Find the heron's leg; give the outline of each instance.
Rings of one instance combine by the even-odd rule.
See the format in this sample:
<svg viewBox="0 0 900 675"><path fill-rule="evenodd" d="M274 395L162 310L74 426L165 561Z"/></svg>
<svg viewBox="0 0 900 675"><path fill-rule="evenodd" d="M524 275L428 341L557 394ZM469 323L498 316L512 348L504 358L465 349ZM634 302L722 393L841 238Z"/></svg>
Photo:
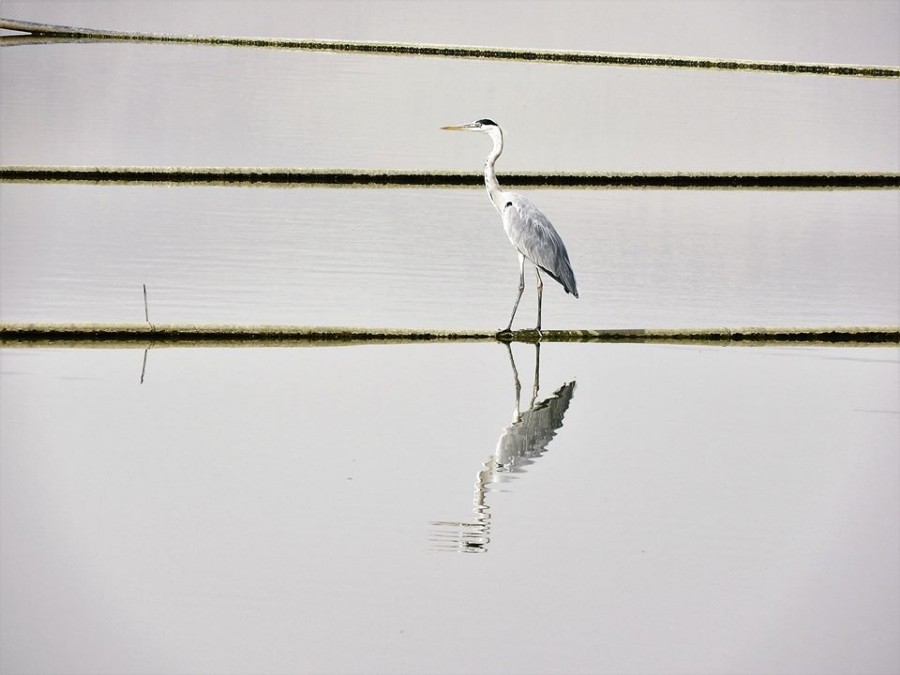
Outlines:
<svg viewBox="0 0 900 675"><path fill-rule="evenodd" d="M520 402L521 386L518 372L512 352L510 344L507 341L506 346L514 377L514 381L516 396L516 405L513 422L518 422L520 415Z"/></svg>
<svg viewBox="0 0 900 675"><path fill-rule="evenodd" d="M520 252L519 256L520 270L520 278L517 296L508 325L503 332L511 332L511 327L520 301L525 287L524 279L525 257Z"/></svg>
<svg viewBox="0 0 900 675"><path fill-rule="evenodd" d="M529 409L533 409L539 392L540 364L540 349L541 345L540 342L535 342L535 367L532 396Z"/></svg>
<svg viewBox="0 0 900 675"><path fill-rule="evenodd" d="M537 306L538 310L537 315L537 323L536 330L539 334L541 331L541 319L542 297L543 284L539 268L535 266L535 270L537 279L537 299L538 297Z"/></svg>

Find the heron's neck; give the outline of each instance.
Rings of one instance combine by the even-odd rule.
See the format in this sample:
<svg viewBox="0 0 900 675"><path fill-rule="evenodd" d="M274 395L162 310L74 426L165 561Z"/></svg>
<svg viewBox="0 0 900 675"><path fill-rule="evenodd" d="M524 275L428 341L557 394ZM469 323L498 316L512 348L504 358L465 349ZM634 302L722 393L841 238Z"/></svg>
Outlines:
<svg viewBox="0 0 900 675"><path fill-rule="evenodd" d="M493 148L486 159L484 169L484 176L485 186L492 202L498 210L502 213L502 206L500 193L502 192L494 170L494 166L497 159L501 154L503 149L503 140L501 131L497 130L496 132L490 134L493 144Z"/></svg>

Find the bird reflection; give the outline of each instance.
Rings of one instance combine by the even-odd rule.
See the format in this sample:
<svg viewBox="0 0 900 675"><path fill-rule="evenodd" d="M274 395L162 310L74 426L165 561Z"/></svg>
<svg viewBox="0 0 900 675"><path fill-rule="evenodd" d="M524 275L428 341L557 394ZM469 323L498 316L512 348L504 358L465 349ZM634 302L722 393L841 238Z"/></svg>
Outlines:
<svg viewBox="0 0 900 675"><path fill-rule="evenodd" d="M528 407L525 411L521 411L521 385L519 375L510 345L506 344L514 378L516 401L512 424L505 428L492 455L485 460L476 476L473 509L474 519L467 521L431 521L434 528L431 539L435 549L456 552L477 553L486 552L490 537L490 507L485 501L491 485L515 478L546 451L549 444L563 424L563 419L574 393L575 381L564 384L546 399L538 401L540 364L540 343L535 344L535 370L531 395Z"/></svg>

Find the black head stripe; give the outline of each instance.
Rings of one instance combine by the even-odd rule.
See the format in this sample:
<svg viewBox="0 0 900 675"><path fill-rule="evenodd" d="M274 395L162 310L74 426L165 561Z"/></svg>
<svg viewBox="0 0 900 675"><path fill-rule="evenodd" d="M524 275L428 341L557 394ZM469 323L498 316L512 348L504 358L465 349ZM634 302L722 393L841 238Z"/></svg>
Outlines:
<svg viewBox="0 0 900 675"><path fill-rule="evenodd" d="M483 126L500 126L497 123L490 119L486 118L482 119L476 121Z"/></svg>

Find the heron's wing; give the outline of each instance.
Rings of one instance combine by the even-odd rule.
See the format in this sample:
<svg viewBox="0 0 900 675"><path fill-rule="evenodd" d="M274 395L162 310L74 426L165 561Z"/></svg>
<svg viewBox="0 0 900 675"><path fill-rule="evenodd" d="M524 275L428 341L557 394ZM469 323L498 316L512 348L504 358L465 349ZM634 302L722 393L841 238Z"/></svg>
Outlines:
<svg viewBox="0 0 900 675"><path fill-rule="evenodd" d="M505 193L502 211L503 224L510 241L528 259L559 282L567 292L578 298L576 282L565 246L561 238L547 217L531 202L523 196L515 193Z"/></svg>

